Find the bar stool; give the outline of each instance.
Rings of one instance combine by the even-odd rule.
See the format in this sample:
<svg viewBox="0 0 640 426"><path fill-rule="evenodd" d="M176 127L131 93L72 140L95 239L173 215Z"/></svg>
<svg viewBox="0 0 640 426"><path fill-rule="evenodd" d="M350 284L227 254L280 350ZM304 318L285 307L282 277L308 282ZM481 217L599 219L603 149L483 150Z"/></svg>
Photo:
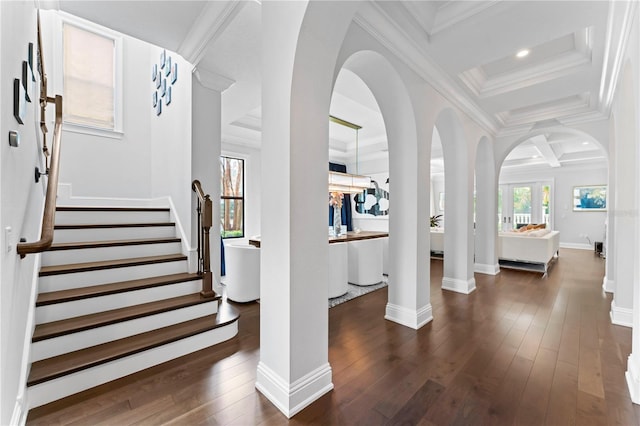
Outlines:
<svg viewBox="0 0 640 426"><path fill-rule="evenodd" d="M368 239L348 242L348 281L353 284L363 286L373 285L382 282L383 278L383 244L382 239Z"/></svg>
<svg viewBox="0 0 640 426"><path fill-rule="evenodd" d="M250 245L227 245L225 250L226 270L225 282L227 298L235 302L249 302L260 298L260 249Z"/></svg>
<svg viewBox="0 0 640 426"><path fill-rule="evenodd" d="M348 289L348 252L347 243L344 242L340 243L329 243L329 271L328 294L329 299L341 296L347 293Z"/></svg>

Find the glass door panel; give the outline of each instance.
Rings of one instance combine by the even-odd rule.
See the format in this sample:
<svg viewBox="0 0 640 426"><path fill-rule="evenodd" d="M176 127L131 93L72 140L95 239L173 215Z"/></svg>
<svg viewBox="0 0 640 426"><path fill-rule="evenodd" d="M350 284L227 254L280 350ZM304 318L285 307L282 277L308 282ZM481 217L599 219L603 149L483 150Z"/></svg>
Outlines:
<svg viewBox="0 0 640 426"><path fill-rule="evenodd" d="M519 186L513 186L511 191L512 197L512 228L517 229L522 226L532 223L532 187L528 185L524 186L517 185Z"/></svg>

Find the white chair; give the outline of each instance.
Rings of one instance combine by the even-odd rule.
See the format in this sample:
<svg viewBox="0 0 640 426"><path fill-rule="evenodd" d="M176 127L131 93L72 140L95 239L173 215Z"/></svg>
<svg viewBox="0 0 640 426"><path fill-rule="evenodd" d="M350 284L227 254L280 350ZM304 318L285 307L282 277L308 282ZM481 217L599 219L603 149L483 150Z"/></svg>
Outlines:
<svg viewBox="0 0 640 426"><path fill-rule="evenodd" d="M225 245L225 260L226 270L225 281L227 298L235 302L248 302L256 300L260 298L260 249L250 245L232 245Z"/></svg>
<svg viewBox="0 0 640 426"><path fill-rule="evenodd" d="M383 278L383 244L382 239L368 239L348 242L348 281L353 284L363 286L373 285L382 282Z"/></svg>
<svg viewBox="0 0 640 426"><path fill-rule="evenodd" d="M340 243L329 243L329 272L328 295L329 298L333 298L344 295L348 290L348 254L347 243L344 242Z"/></svg>

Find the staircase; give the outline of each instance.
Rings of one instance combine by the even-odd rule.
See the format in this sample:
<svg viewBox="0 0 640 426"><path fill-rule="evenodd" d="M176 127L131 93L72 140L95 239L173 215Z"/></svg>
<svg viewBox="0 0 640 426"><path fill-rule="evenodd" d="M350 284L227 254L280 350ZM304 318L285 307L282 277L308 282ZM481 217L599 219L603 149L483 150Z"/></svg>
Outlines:
<svg viewBox="0 0 640 426"><path fill-rule="evenodd" d="M187 257L181 253L181 243L167 208L61 207L57 207L53 246L42 255L35 314L36 327L32 338L30 374L27 381L29 406L33 408L227 340L236 335L238 314L218 296L207 298L201 297L202 281L198 274L188 272Z"/></svg>

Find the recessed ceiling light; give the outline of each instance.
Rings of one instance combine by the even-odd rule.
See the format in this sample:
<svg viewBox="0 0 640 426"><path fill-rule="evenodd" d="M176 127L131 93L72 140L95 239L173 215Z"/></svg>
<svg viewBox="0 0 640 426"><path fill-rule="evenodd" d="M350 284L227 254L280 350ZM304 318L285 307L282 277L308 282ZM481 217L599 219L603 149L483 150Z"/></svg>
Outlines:
<svg viewBox="0 0 640 426"><path fill-rule="evenodd" d="M539 155L533 155L532 158L535 159L539 158Z"/></svg>
<svg viewBox="0 0 640 426"><path fill-rule="evenodd" d="M582 141L582 145L587 145L590 143L588 141L584 141L583 143Z"/></svg>
<svg viewBox="0 0 640 426"><path fill-rule="evenodd" d="M529 49L522 49L516 53L516 57L519 58L523 58L529 55L530 51Z"/></svg>

